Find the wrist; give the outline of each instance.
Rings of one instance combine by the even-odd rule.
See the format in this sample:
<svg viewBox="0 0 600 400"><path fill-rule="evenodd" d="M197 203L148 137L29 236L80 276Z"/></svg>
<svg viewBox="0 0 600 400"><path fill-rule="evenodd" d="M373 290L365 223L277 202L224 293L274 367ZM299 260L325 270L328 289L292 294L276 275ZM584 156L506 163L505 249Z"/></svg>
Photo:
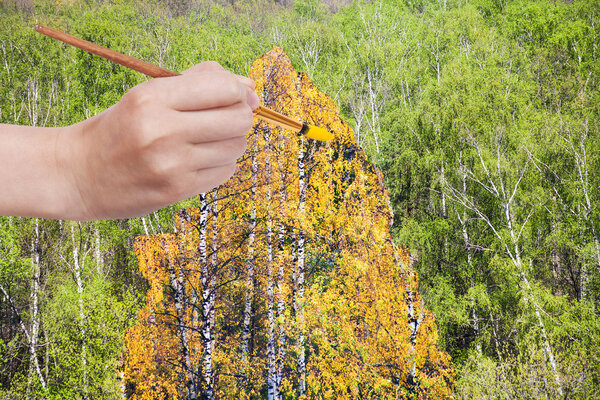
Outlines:
<svg viewBox="0 0 600 400"><path fill-rule="evenodd" d="M81 134L81 128L79 124L69 126L53 128L36 128L38 136L36 140L38 153L32 156L41 162L39 168L47 170L39 175L45 179L40 179L39 185L37 189L40 199L38 200L39 206L35 216L54 219L81 220L89 219L85 211L85 207L82 203L75 175L81 167L74 156L74 148Z"/></svg>
<svg viewBox="0 0 600 400"><path fill-rule="evenodd" d="M0 197L0 215L51 218L67 218L76 216L78 212L72 186L66 178L66 172L69 167L58 161L62 153L58 147L63 136L71 135L72 127L49 128L9 125L0 125L0 185L5 189Z"/></svg>
<svg viewBox="0 0 600 400"><path fill-rule="evenodd" d="M70 126L57 129L54 133L53 144L51 149L53 162L54 175L55 177L53 181L55 185L53 199L53 204L50 211L56 216L50 218L56 218L74 220L87 220L94 219L94 215L90 213L89 209L81 190L81 184L82 176L85 170L84 162L86 157L83 153L82 145L87 120Z"/></svg>

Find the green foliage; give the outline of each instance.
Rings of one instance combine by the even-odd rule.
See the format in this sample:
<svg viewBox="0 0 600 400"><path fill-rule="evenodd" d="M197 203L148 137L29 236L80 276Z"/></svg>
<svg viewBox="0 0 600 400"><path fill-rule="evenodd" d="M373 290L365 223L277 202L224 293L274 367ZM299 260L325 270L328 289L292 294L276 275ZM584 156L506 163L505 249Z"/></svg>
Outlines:
<svg viewBox="0 0 600 400"><path fill-rule="evenodd" d="M310 20L318 20L322 17L325 12L325 8L323 4L317 0L295 0L293 9L298 16L305 19Z"/></svg>
<svg viewBox="0 0 600 400"><path fill-rule="evenodd" d="M56 373L56 378L51 395L58 399L67 397L84 398L86 393L93 393L102 398L119 398L117 371L124 342L124 331L136 321L136 296L130 293L122 299L115 295L114 291L102 277L95 276L90 278L82 295L78 293L76 285L67 279L65 283L58 283L53 286L52 299L47 302L43 313L47 336L51 343L49 355L60 368ZM81 361L82 347L82 331L85 337L87 361L84 366ZM84 322L81 321L79 303L81 297L83 305Z"/></svg>
<svg viewBox="0 0 600 400"><path fill-rule="evenodd" d="M234 72L247 75L250 62L275 45L283 47L297 69L308 73L320 90L331 95L355 131L357 141L384 172L395 216L394 232L397 242L409 246L419 276L420 292L437 319L442 347L451 354L458 370L457 398L590 398L599 397L597 315L600 304L600 194L599 53L600 8L597 1L441 0L354 2L341 7L336 0L281 2L267 0L226 2L197 1L41 1L5 3L0 12L0 122L52 126L76 123L115 103L131 87L147 78L39 35L31 28L38 21L179 72L203 60L216 60ZM21 393L75 397L83 382L77 355L79 327L76 284L66 262L73 252L68 228L53 222L42 222L41 306L40 363L49 362L48 391L43 392L30 363L27 340L17 324L32 325L31 306L34 220L6 218L0 220L0 281L15 302L0 296L2 330L0 350L0 398L18 398ZM83 292L90 331L99 337L117 338L128 323L106 310L129 306L147 290L130 252L132 236L171 231L175 205L143 219L84 224L76 237L93 237L97 228L102 240L89 242ZM97 359L90 361L89 386L112 396L121 338L105 349L91 340ZM500 197L486 189L489 180L515 194L509 209L518 238L513 240ZM64 352L51 348L50 336L66 343ZM544 347L548 342L557 366L553 369ZM517 247L521 261L512 260L506 247L514 254ZM93 362L110 366L105 370L90 367ZM60 368L74 372L72 377L59 375ZM100 319L112 320L103 327L93 326ZM95 248L99 248L103 264L95 261ZM558 374L563 394L559 395L554 373ZM471 210L458 200L471 200ZM65 321L58 318L64 304Z"/></svg>

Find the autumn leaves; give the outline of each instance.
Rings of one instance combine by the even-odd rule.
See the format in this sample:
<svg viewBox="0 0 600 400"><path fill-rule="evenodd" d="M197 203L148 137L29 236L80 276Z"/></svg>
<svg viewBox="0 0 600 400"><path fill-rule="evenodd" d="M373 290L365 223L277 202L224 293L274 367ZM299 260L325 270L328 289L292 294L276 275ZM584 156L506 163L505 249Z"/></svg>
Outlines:
<svg viewBox="0 0 600 400"><path fill-rule="evenodd" d="M436 393L438 398L449 397L454 378L447 355L437 348L436 328L432 316L424 309L406 251L395 247L390 236L391 215L381 177L354 142L351 130L339 117L331 99L317 90L305 75L297 73L281 49L276 48L254 62L251 72L264 104L275 110L336 132L336 141L329 146L285 133L260 121L250 133L248 150L234 178L216 191L199 196L200 207L179 212L177 233L138 238L136 248L141 270L150 283L146 306L139 314L139 324L128 332L125 376L134 399L159 398L271 398L419 398L425 393Z"/></svg>

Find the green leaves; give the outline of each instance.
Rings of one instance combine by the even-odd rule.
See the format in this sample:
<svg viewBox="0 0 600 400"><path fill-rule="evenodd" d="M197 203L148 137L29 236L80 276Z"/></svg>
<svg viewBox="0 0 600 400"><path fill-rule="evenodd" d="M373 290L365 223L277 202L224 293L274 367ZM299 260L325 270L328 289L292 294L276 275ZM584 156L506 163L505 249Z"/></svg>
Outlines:
<svg viewBox="0 0 600 400"><path fill-rule="evenodd" d="M567 398L597 398L599 331L595 314L600 302L600 249L596 238L600 237L600 122L599 62L600 12L597 0L576 0L572 2L475 0L470 2L421 0L417 1L339 2L298 1L291 5L263 0L234 2L229 5L191 1L173 2L39 2L22 12L11 6L0 8L0 122L52 126L76 123L115 103L127 89L145 79L142 75L35 34L32 27L35 22L45 23L178 72L203 60L216 60L234 72L247 75L251 61L276 44L284 49L299 71L309 72L320 90L331 95L345 120L352 123L357 140L383 171L395 216L393 229L397 242L410 246L426 305L435 312L443 344L461 371L457 398L553 397L540 384L551 370L542 350L539 323L530 304L535 298L560 370ZM172 231L172 209L166 209L144 219L83 225L78 235L95 250L85 258L83 298L95 365L114 366L119 356L116 346L101 347L102 340L116 343L125 323L122 317L148 287L139 276L130 248L133 235ZM65 261L73 250L59 222L43 222L42 244L42 298L43 318L40 357L48 357L53 396L69 398L81 384L78 293ZM26 392L28 381L27 340L17 325L21 318L28 327L30 311L32 222L27 219L0 218L0 282L12 298L17 311L0 293L1 322L14 328L3 340L2 384ZM520 178L510 208L524 275L507 254L506 243L513 243L501 200L487 189L505 183L508 200ZM329 275L339 261L331 259L317 270L324 294L340 283ZM448 184L470 201L468 208L451 195ZM108 372L90 368L90 374L112 382ZM61 368L73 372L74 380L58 378ZM63 350L53 344L52 339L66 344ZM532 282L526 292L523 275Z"/></svg>
<svg viewBox="0 0 600 400"><path fill-rule="evenodd" d="M82 296L84 306L83 310L84 320L81 321L79 302L80 295L74 282L68 280L53 287L51 299L45 305L43 321L47 338L51 343L49 355L55 364L60 365L61 371L55 376L54 389L69 388L69 392L62 389L62 395L92 392L107 398L116 398L119 394L116 370L122 353L124 341L124 331L136 321L136 298L130 294L123 299L119 300L106 280L97 276L88 280ZM83 337L85 339L86 364L82 364L82 354Z"/></svg>

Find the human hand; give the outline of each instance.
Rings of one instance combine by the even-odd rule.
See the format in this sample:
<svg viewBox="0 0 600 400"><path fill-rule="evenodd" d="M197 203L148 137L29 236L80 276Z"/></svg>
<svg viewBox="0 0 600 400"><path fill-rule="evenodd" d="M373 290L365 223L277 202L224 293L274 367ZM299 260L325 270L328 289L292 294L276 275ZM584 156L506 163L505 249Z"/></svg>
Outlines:
<svg viewBox="0 0 600 400"><path fill-rule="evenodd" d="M63 171L69 206L63 211L65 219L83 220L133 217L142 215L178 201L209 190L225 182L236 171L236 161L246 150L246 133L251 129L253 121L252 110L259 106L259 101L254 91L254 82L248 78L231 74L216 63L206 62L192 67L179 76L155 79L138 85L125 94L120 102L94 117L59 132L56 141L56 162L58 170Z"/></svg>

